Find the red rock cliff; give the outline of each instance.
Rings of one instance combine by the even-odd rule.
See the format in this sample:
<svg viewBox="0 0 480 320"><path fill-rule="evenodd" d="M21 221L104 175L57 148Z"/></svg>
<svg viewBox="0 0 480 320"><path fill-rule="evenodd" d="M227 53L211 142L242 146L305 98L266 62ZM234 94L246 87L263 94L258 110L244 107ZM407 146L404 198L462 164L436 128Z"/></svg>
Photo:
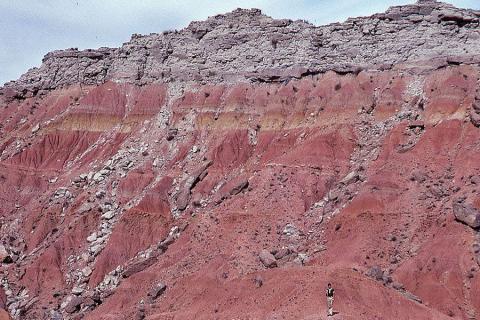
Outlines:
<svg viewBox="0 0 480 320"><path fill-rule="evenodd" d="M334 319L472 319L480 317L480 197L480 161L479 12L432 1L420 1L413 5L394 7L384 13L317 28L305 21L273 20L257 10L238 10L190 24L185 30L134 37L120 48L80 51L73 49L46 54L43 64L0 89L0 193L2 284L0 318L33 319L320 319L326 314L324 291L327 282L332 282L337 293Z"/></svg>

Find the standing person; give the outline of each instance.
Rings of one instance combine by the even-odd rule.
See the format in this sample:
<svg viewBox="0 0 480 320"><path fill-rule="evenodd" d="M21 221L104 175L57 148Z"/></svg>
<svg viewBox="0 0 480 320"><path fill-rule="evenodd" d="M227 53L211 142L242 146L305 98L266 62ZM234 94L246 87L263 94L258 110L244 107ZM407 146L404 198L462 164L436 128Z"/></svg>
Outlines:
<svg viewBox="0 0 480 320"><path fill-rule="evenodd" d="M326 291L327 303L328 311L327 316L333 316L333 304L335 291L332 286L331 283L328 283Z"/></svg>

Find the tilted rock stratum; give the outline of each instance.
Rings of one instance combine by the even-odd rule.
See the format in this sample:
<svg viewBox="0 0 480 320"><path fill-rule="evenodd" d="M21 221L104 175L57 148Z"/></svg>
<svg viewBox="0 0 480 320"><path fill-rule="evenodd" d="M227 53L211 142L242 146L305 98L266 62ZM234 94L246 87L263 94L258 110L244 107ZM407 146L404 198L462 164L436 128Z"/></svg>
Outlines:
<svg viewBox="0 0 480 320"><path fill-rule="evenodd" d="M185 30L134 36L121 47L84 50L71 49L47 53L41 65L0 88L0 257L2 264L2 288L0 292L0 319L243 319L324 319L326 314L325 287L331 281L336 291L334 319L474 319L480 318L480 86L480 11L456 8L448 4L429 0L392 8L383 13L318 27L304 21L274 20L255 9L235 11L190 24Z"/></svg>

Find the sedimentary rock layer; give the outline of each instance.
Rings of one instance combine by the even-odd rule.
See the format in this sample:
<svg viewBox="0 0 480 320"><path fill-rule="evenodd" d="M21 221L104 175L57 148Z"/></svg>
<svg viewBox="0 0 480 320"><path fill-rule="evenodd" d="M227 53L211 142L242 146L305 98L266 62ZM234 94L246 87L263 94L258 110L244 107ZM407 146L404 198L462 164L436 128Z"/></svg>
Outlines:
<svg viewBox="0 0 480 320"><path fill-rule="evenodd" d="M46 55L41 66L30 70L18 80L6 84L3 94L20 97L73 84L97 85L109 80L133 83L142 85L154 82L188 82L201 83L247 81L280 81L332 70L342 73L359 71L364 68L388 69L394 66L408 68L436 68L448 63L479 62L480 38L479 29L480 11L460 9L447 4L434 1L420 1L416 4L391 8L386 12L368 17L352 18L342 23L336 23L324 26L315 26L305 21L279 20L270 18L257 9L239 9L229 13L215 16L205 21L193 22L187 27L179 31L166 31L160 34L136 35L119 48L107 48L80 51L73 49L54 51Z"/></svg>
<svg viewBox="0 0 480 320"><path fill-rule="evenodd" d="M478 12L431 1L420 1L414 5L390 8L386 13L316 28L304 21L274 20L255 10L239 10L194 23L182 31L134 37L121 48L86 51L67 50L47 54L42 65L0 89L0 257L2 264L2 289L0 293L0 318L39 319L317 319L325 316L324 286L332 281L337 294L334 319L474 319L480 316L480 245L475 214L479 213L480 158L480 133L476 115L480 99L478 53Z"/></svg>

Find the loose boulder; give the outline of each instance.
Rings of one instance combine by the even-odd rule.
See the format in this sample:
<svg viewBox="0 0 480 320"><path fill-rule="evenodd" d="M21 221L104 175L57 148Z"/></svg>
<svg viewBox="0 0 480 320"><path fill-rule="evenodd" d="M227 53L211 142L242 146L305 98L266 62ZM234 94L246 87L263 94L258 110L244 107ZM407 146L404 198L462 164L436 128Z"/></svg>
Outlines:
<svg viewBox="0 0 480 320"><path fill-rule="evenodd" d="M163 282L160 282L156 285L149 291L148 296L153 300L157 299L159 297L166 291L167 287Z"/></svg>
<svg viewBox="0 0 480 320"><path fill-rule="evenodd" d="M70 314L73 313L80 311L81 305L83 302L83 298L75 296L70 301L66 306L65 308L65 312L70 313Z"/></svg>
<svg viewBox="0 0 480 320"><path fill-rule="evenodd" d="M264 250L261 251L259 255L260 260L264 266L268 268L272 268L277 267L277 262L275 257L268 251L264 249Z"/></svg>
<svg viewBox="0 0 480 320"><path fill-rule="evenodd" d="M6 246L0 245L0 262L5 263L5 264L12 263L13 261L12 257L10 255L5 247Z"/></svg>
<svg viewBox="0 0 480 320"><path fill-rule="evenodd" d="M242 180L229 191L230 195L236 195L243 191L245 189L249 186L249 184L248 180Z"/></svg>
<svg viewBox="0 0 480 320"><path fill-rule="evenodd" d="M151 257L143 259L132 264L127 267L126 268L122 274L122 278L127 278L135 274L144 270L152 265L158 261L156 260L158 260L156 256L151 256Z"/></svg>
<svg viewBox="0 0 480 320"><path fill-rule="evenodd" d="M185 210L188 205L190 201L191 191L195 186L199 182L208 174L207 169L212 165L213 161L207 161L194 172L186 179L183 181L180 193L177 196L176 203L177 209L181 211Z"/></svg>
<svg viewBox="0 0 480 320"><path fill-rule="evenodd" d="M475 229L480 228L480 210L473 207L472 205L466 204L462 202L456 201L453 205L453 212L456 220L461 222Z"/></svg>

